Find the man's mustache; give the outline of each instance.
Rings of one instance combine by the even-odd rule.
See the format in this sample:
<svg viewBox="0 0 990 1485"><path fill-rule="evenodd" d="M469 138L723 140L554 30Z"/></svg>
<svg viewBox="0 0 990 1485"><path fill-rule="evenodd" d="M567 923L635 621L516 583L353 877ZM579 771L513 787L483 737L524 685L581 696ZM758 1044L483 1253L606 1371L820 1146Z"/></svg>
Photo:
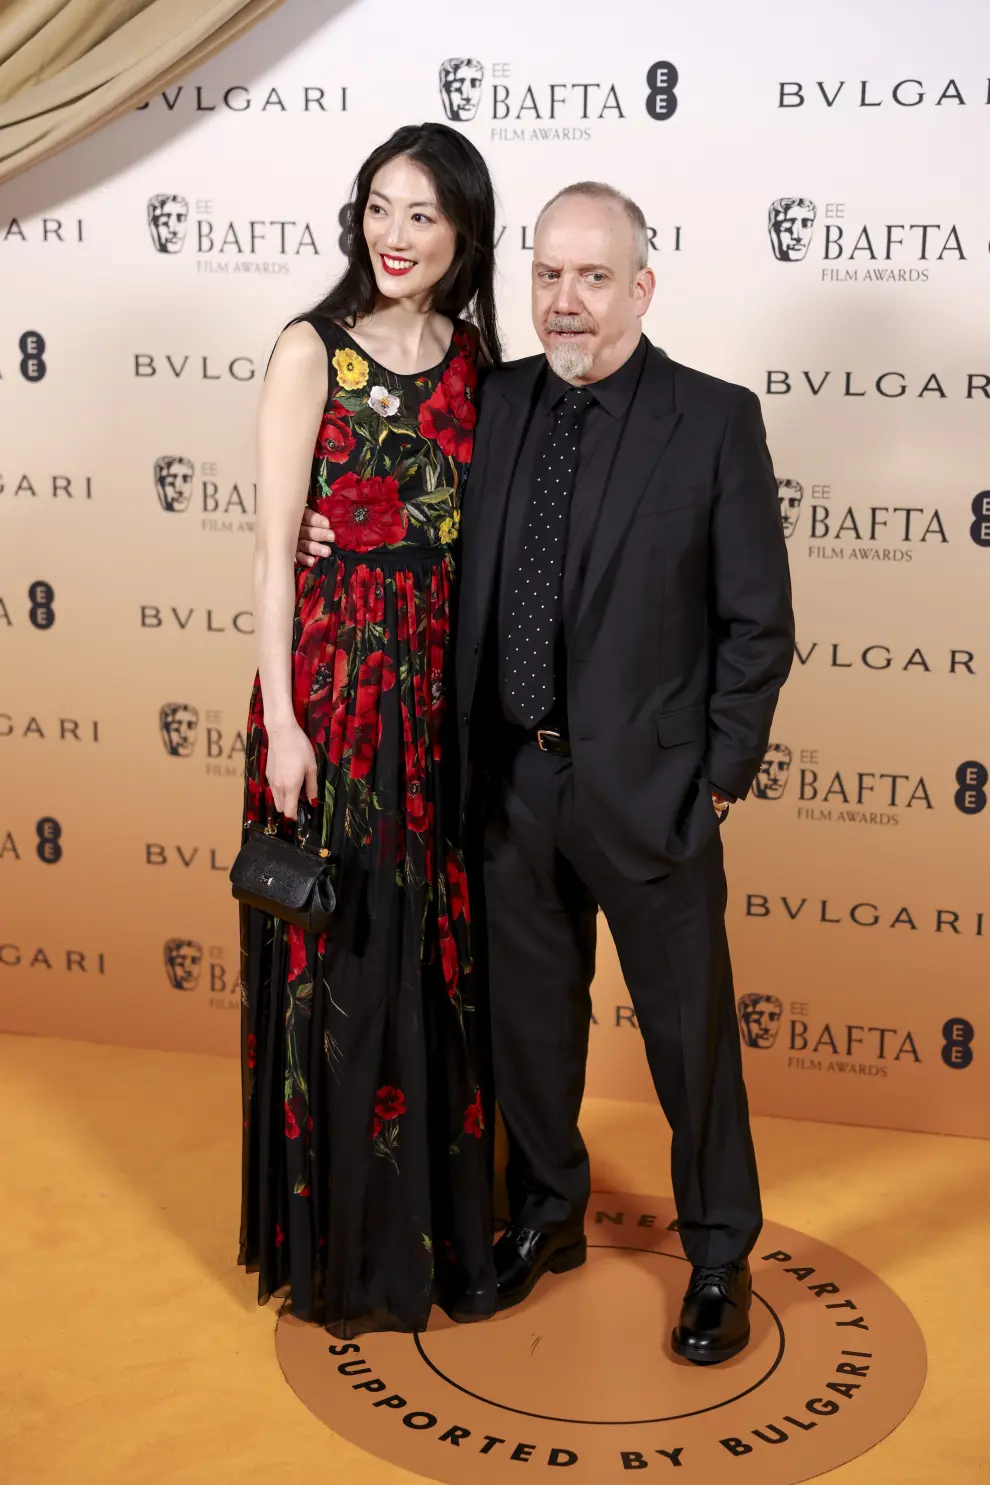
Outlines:
<svg viewBox="0 0 990 1485"><path fill-rule="evenodd" d="M567 316L551 314L546 317L545 326L546 330L551 333L596 333L598 328L595 322L589 318L577 315Z"/></svg>

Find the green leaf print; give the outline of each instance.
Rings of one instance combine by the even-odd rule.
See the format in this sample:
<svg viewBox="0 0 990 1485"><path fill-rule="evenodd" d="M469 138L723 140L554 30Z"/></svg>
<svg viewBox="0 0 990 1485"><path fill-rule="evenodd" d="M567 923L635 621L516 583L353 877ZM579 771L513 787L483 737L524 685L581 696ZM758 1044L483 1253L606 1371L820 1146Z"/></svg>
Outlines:
<svg viewBox="0 0 990 1485"><path fill-rule="evenodd" d="M337 390L333 399L341 406L351 413L359 412L367 407L367 394L361 391L354 392Z"/></svg>
<svg viewBox="0 0 990 1485"><path fill-rule="evenodd" d="M387 424L373 409L365 408L353 416L350 421L350 425L353 431L376 444L380 443L382 430L387 431Z"/></svg>
<svg viewBox="0 0 990 1485"><path fill-rule="evenodd" d="M393 470L393 474L400 486L415 474L422 464L422 460L419 456L411 457L405 456L397 461Z"/></svg>
<svg viewBox="0 0 990 1485"><path fill-rule="evenodd" d="M373 1146L375 1153L381 1157L389 1160L398 1172L399 1168L396 1154L399 1144L399 1119L392 1119L384 1122L383 1128L379 1134L374 1137Z"/></svg>

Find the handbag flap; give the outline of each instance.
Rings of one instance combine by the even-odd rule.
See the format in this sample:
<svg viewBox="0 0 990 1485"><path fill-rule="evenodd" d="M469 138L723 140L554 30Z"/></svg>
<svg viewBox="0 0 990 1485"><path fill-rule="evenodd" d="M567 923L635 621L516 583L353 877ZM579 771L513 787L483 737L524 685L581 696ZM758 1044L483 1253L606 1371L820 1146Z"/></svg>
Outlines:
<svg viewBox="0 0 990 1485"><path fill-rule="evenodd" d="M328 861L292 842L256 831L250 834L231 868L230 879L234 886L263 898L278 902L293 910L300 910L307 904L315 884L327 873Z"/></svg>

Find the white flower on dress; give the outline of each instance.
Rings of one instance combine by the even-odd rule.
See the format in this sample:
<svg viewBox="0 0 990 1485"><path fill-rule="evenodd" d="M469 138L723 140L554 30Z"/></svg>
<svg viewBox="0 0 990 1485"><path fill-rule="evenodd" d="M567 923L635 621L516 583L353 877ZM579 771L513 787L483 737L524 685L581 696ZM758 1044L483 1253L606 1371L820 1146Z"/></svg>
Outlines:
<svg viewBox="0 0 990 1485"><path fill-rule="evenodd" d="M368 399L368 405L383 418L388 418L392 416L399 410L400 400L398 396L389 393L385 387L376 386L371 389Z"/></svg>

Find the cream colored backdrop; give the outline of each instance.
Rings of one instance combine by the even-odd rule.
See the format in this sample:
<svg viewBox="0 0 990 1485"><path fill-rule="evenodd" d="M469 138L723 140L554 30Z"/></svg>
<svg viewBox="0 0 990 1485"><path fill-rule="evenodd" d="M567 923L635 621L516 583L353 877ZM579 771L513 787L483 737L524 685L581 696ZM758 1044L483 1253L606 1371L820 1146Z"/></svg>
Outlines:
<svg viewBox="0 0 990 1485"><path fill-rule="evenodd" d="M973 0L834 0L825 12L772 0L690 6L575 3L544 19L520 0L490 6L291 0L245 38L148 105L9 183L0 197L0 640L4 655L0 708L0 982L4 1028L143 1045L237 1052L237 925L226 876L239 836L242 731L253 668L250 574L254 411L268 351L285 320L315 300L339 271L340 213L359 159L402 121L445 117L438 76L447 59L472 59L478 111L458 124L487 155L500 197L502 303L510 353L536 349L527 311L533 222L542 200L570 179L605 178L639 199L652 226L658 289L647 332L674 357L758 391L789 512L799 654L775 723L764 792L734 809L726 826L730 920L752 1102L762 1112L989 1135L987 990L990 703L990 479L990 201L983 186L990 107L990 14ZM653 1097L612 946L604 942L596 988L590 1090L615 1096Z"/></svg>

